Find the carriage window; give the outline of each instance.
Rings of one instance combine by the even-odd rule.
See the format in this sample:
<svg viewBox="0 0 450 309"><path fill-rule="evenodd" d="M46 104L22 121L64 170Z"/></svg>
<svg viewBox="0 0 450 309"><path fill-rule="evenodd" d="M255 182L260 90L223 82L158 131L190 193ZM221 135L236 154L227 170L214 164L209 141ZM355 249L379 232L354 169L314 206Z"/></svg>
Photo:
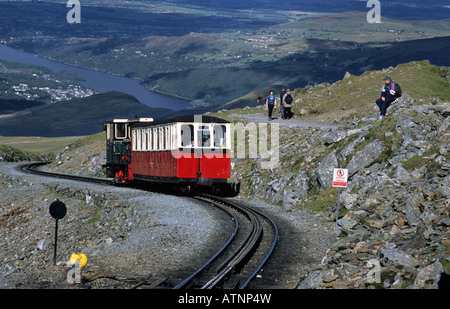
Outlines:
<svg viewBox="0 0 450 309"><path fill-rule="evenodd" d="M218 125L214 126L214 147L226 148L226 126L221 125Z"/></svg>
<svg viewBox="0 0 450 309"><path fill-rule="evenodd" d="M125 139L127 136L127 125L124 123L120 124L115 124L115 135L116 139Z"/></svg>
<svg viewBox="0 0 450 309"><path fill-rule="evenodd" d="M152 139L152 129L148 129L147 132L147 139L148 137L147 143L148 147L147 150L152 150L153 146Z"/></svg>
<svg viewBox="0 0 450 309"><path fill-rule="evenodd" d="M156 135L156 129L154 128L152 128L152 150L157 150L156 141L157 140Z"/></svg>
<svg viewBox="0 0 450 309"><path fill-rule="evenodd" d="M198 146L201 147L210 147L211 145L211 140L210 142L211 134L210 130L208 126L199 126L197 138L198 138Z"/></svg>
<svg viewBox="0 0 450 309"><path fill-rule="evenodd" d="M147 145L148 139L148 132L147 130L143 130L143 137L142 141L143 145L142 150L143 150L147 151L148 149L148 143Z"/></svg>
<svg viewBox="0 0 450 309"><path fill-rule="evenodd" d="M137 139L136 135L136 131L133 131L132 134L133 138L132 147L132 151L136 151L137 149L136 141Z"/></svg>
<svg viewBox="0 0 450 309"><path fill-rule="evenodd" d="M160 150L161 149L160 138L160 128L156 128L156 134L157 140L156 144L157 150Z"/></svg>
<svg viewBox="0 0 450 309"><path fill-rule="evenodd" d="M168 126L166 130L166 136L167 150L171 149L172 148L171 141L171 126Z"/></svg>
<svg viewBox="0 0 450 309"><path fill-rule="evenodd" d="M136 138L135 145L136 143L136 150L139 151L141 150L141 134L140 130L136 130L135 132Z"/></svg>
<svg viewBox="0 0 450 309"><path fill-rule="evenodd" d="M184 147L193 147L194 145L194 129L193 125L181 125L181 146Z"/></svg>
<svg viewBox="0 0 450 309"><path fill-rule="evenodd" d="M162 149L165 150L167 149L167 127L163 127L162 130L162 138L163 144Z"/></svg>

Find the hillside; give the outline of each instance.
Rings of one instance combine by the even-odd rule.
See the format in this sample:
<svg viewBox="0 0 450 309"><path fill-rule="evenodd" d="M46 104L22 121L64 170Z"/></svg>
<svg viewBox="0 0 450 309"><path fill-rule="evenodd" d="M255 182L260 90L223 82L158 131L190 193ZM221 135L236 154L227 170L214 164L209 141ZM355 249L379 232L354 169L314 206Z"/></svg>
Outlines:
<svg viewBox="0 0 450 309"><path fill-rule="evenodd" d="M296 103L293 107L293 111L298 115L305 114L312 118L316 115L322 117L327 114L326 120L332 121L347 117L366 115L374 110L376 106L375 101L380 95L383 83L382 79L386 76L390 76L396 83L400 84L404 92L416 101L423 102L427 100L435 104L439 102L446 102L450 101L450 92L448 91L450 84L450 71L449 67L440 67L432 65L427 61L407 63L377 71L368 71L359 76L346 73L343 79L333 84L321 84L297 90Z"/></svg>
<svg viewBox="0 0 450 309"><path fill-rule="evenodd" d="M353 75L347 72L343 78L335 83L323 83L307 86L303 88L291 89L295 96L295 102L293 110L297 117L306 120L335 122L339 123L345 117L348 121L353 116L370 115L376 107L375 100L379 97L383 83L382 79L387 75L391 76L395 82L400 84L404 92L415 100L422 102L429 99L435 103L450 101L449 85L450 81L450 68L436 66L425 60L406 63L376 71L367 71L360 75ZM268 95L268 91L272 89L279 94L281 86L274 86L257 90L232 101L216 110L231 110L240 108L256 106L256 100L259 94L264 98ZM261 112L257 108L254 112Z"/></svg>
<svg viewBox="0 0 450 309"><path fill-rule="evenodd" d="M69 136L82 136L102 132L104 122L108 121L115 118L126 118L133 119L137 115L143 117L151 117L158 119L174 111L173 110L152 108L140 103L135 97L119 92L107 92L80 99L74 99L34 108L11 114L0 118L0 131L2 136L37 136L46 137Z"/></svg>
<svg viewBox="0 0 450 309"><path fill-rule="evenodd" d="M350 179L349 186L341 192L338 226L339 236L319 266L299 281L299 288L436 288L442 272L450 273L450 229L449 186L450 182L449 121L450 108L448 68L435 67L426 62L414 62L379 71L368 72L360 76L348 76L337 83L296 90L297 111L298 117L290 121L274 120L270 123L281 122L279 141L279 163L272 169L265 171L255 159L236 159L233 174L234 179L241 182L241 197L252 200L259 199L278 205L286 211L309 211L325 217L331 222L335 221L336 212L337 190L331 186L333 168L341 167L349 169ZM404 94L399 103L388 109L389 116L383 121L378 121L378 112L372 101L379 95L380 82L386 74L390 74L403 86ZM366 262L371 259L378 261L381 267L381 281L372 285L367 279L370 268ZM333 121L336 117L339 127L334 129L313 127L303 128L295 124L310 121ZM238 110L218 113L234 122L251 119L255 119ZM300 116L299 110L303 108L309 111L311 115ZM262 111L255 108L246 110L254 114ZM342 99L349 96L356 99L350 101Z"/></svg>
<svg viewBox="0 0 450 309"><path fill-rule="evenodd" d="M450 105L446 86L448 69L432 66L426 62L414 62L379 71L369 72L360 76L349 76L333 85L323 85L296 90L296 100L305 101L311 97L320 108L311 116L299 116L291 121L306 124L302 126L289 125L289 121L274 120L272 124L282 121L279 137L279 163L271 169L261 169L261 159L233 159L232 178L241 182L240 198L253 201L261 200L278 207L288 213L307 212L335 225L337 190L331 186L332 168L341 167L349 169L349 186L341 191L336 241L329 247L320 265L312 268L298 280L298 288L352 288L356 289L375 288L437 288L443 273L450 274L450 222L449 187L450 154L449 147ZM379 121L371 99L357 98L359 104L344 105L342 101L327 101L329 88L335 93L346 94L362 93L368 86L369 79L378 84L387 72L398 74L406 80L397 79L404 85L404 95L397 104L392 106L386 119ZM85 140L58 155L58 161L50 169L90 174L97 170L92 164L101 164L100 147L102 136L98 135L89 140ZM335 108L347 112L337 126L308 126L307 120L331 117ZM257 113L262 111L257 108L216 113L236 123L249 121L245 112ZM373 267L368 264L369 259L380 264L380 277L378 281L369 281L368 277ZM79 155L84 151L85 162L74 163L72 158ZM371 96L378 96L379 86L374 87ZM422 91L418 91L413 85L422 85ZM76 165L83 166L83 171L76 171ZM427 91L434 91L434 97Z"/></svg>

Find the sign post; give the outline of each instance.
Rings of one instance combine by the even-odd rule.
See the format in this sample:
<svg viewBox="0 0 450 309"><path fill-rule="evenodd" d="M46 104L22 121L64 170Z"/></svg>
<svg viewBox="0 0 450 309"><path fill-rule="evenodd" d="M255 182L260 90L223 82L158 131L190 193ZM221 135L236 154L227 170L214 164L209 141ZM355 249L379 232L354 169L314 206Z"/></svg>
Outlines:
<svg viewBox="0 0 450 309"><path fill-rule="evenodd" d="M57 246L57 242L58 224L58 220L64 218L67 212L67 208L65 204L61 202L58 199L50 205L49 210L51 216L56 219L55 230L54 254L54 265L56 266Z"/></svg>
<svg viewBox="0 0 450 309"><path fill-rule="evenodd" d="M339 214L340 198L340 192L341 188L346 188L347 186L348 174L348 170L339 168L339 169L335 168L333 174L333 187L337 187L338 189L337 204L336 218L335 229L335 233L338 233L338 218Z"/></svg>

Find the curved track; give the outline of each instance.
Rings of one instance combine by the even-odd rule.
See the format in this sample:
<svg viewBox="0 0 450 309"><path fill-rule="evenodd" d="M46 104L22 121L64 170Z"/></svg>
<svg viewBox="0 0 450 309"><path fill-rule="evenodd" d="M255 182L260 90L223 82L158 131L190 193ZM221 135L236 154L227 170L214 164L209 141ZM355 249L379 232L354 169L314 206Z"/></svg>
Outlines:
<svg viewBox="0 0 450 309"><path fill-rule="evenodd" d="M243 289L247 288L252 280L256 278L276 247L278 239L278 229L275 223L271 219L259 212L246 206L242 205L226 199L204 194L193 198L207 202L226 211L232 217L235 222L235 231L226 244L208 261L190 276L174 287L177 289L193 287L204 289L210 289L220 287L227 287ZM240 233L240 222L242 226L247 225Z"/></svg>
<svg viewBox="0 0 450 309"><path fill-rule="evenodd" d="M50 162L38 162L36 163L31 163L25 164L20 166L20 169L25 172L43 176L65 179L87 182L103 184L109 185L113 185L114 183L112 179L93 177L75 175L59 173L47 171L38 170L37 168L41 166L47 165Z"/></svg>
<svg viewBox="0 0 450 309"><path fill-rule="evenodd" d="M245 289L258 275L275 249L279 235L277 226L270 218L253 209L235 202L228 199L206 194L202 194L191 197L218 208L228 214L235 224L233 232L226 243L205 263L185 279L173 285L175 289L198 288L204 289L223 288L234 288ZM48 164L48 162L35 163L25 164L20 167L23 171L43 176L67 179L85 182L91 182L109 185L114 185L113 179L81 176L38 170L38 167ZM145 285L145 281L141 281L135 288Z"/></svg>

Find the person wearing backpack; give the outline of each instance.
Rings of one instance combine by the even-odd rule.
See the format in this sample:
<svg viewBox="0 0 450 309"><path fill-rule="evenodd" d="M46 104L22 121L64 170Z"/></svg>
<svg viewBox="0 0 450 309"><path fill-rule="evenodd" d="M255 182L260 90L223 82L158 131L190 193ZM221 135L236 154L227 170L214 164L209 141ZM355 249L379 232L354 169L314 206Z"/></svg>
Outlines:
<svg viewBox="0 0 450 309"><path fill-rule="evenodd" d="M280 107L280 113L283 119L284 115L284 110L283 99L286 92L285 88L284 87L281 89L280 98L280 103L279 101Z"/></svg>
<svg viewBox="0 0 450 309"><path fill-rule="evenodd" d="M282 102L283 102L283 109L284 107L283 114L283 119L291 119L293 116L293 114L291 110L293 101L294 101L293 95L290 93L290 89L287 89L286 93L284 94Z"/></svg>
<svg viewBox="0 0 450 309"><path fill-rule="evenodd" d="M259 107L260 106L262 99L261 95L259 95L257 99L257 103Z"/></svg>
<svg viewBox="0 0 450 309"><path fill-rule="evenodd" d="M274 109L276 109L277 102L276 97L274 94L274 91L271 90L267 98L266 99L266 107L268 110L268 120L271 121L272 119L272 113Z"/></svg>
<svg viewBox="0 0 450 309"><path fill-rule="evenodd" d="M380 110L380 115L379 119L382 120L386 115L387 110L391 104L395 101L400 97L401 97L402 93L400 86L394 82L392 80L390 76L386 76L384 79L385 83L382 89L381 97L377 100L376 99L376 104L377 104Z"/></svg>

